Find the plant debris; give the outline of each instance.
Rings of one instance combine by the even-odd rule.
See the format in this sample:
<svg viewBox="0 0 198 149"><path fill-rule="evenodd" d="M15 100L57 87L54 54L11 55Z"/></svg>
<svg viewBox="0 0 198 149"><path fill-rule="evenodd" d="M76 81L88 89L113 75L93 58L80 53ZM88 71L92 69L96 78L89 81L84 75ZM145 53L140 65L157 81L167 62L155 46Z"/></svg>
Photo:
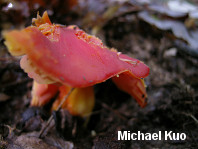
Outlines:
<svg viewBox="0 0 198 149"><path fill-rule="evenodd" d="M146 107L141 109L130 96L119 90L111 80L94 86L96 103L87 123L85 119L69 115L67 111L62 110L54 115L55 120L51 123L57 127L50 127L48 135L42 139L38 138L40 125L45 125L45 121L49 116L49 108L52 104L50 102L41 109L37 110L29 109L31 98L32 81L20 68L18 59L11 57L3 44L3 39L1 35L0 40L0 92L11 98L0 103L0 148L62 148L144 148L198 148L198 126L197 122L198 118L198 60L195 53L189 51L191 50L195 52L197 50L192 44L196 46L197 32L192 32L197 30L197 19L192 17L188 12L177 12L172 8L168 7L167 2L154 0L150 1L117 1L114 3L110 0L106 1L102 0L95 2L82 0L78 2L70 8L64 10L58 2L51 3L51 1L44 5L37 3L33 9L28 6L29 12L23 15L22 10L10 10L0 12L0 30L7 29L14 29L23 28L31 23L31 17L36 16L38 9L41 15L46 9L54 22L68 25L75 24L90 34L92 31L98 35L108 47L114 47L119 50L143 61L150 67L150 74L145 80L145 84L147 85L148 103ZM155 132L169 130L186 133L187 137L186 141L166 141L162 139L161 141L117 141L117 133L119 130L127 130L133 132ZM142 12L148 15L148 18L160 23L169 21L177 27L188 34L177 37L170 25L168 29L160 28L155 24L139 17ZM8 7L8 2L2 1L0 9ZM197 0L191 0L193 7L197 7ZM103 17L106 11L110 13L109 17ZM15 0L9 1L14 5ZM158 5L154 9L154 3ZM21 0L16 2L21 4ZM96 20L104 21L100 23ZM119 9L110 8L114 7Z"/></svg>

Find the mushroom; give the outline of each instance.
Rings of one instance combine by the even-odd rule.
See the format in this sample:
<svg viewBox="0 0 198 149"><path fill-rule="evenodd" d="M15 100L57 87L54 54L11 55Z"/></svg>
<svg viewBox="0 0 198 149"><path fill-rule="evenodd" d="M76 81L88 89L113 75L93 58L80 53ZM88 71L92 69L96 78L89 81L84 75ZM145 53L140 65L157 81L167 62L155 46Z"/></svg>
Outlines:
<svg viewBox="0 0 198 149"><path fill-rule="evenodd" d="M94 102L93 85L103 82L111 78L120 89L128 93L136 99L141 107L146 106L146 91L143 78L147 77L149 74L149 67L142 62L119 52L113 48L109 48L104 45L101 40L94 36L87 34L82 30L75 26L65 26L57 24L52 24L48 16L46 11L41 18L38 14L37 19L33 19L34 26L30 26L22 30L15 30L4 33L5 40L5 44L8 48L9 52L14 56L23 56L20 62L21 66L35 82L33 89L33 98L32 105L42 105L47 102L59 91L59 95L52 108L56 109L58 103L62 100L64 95L68 93L67 88L76 88L70 96L71 96L62 107L70 110L71 114L84 116L90 112L90 110L84 111L82 107L90 105L89 109L93 109ZM41 92L35 91L40 89L42 90ZM39 94L39 98L35 97ZM52 92L51 88L55 89ZM44 93L43 95L39 93Z"/></svg>

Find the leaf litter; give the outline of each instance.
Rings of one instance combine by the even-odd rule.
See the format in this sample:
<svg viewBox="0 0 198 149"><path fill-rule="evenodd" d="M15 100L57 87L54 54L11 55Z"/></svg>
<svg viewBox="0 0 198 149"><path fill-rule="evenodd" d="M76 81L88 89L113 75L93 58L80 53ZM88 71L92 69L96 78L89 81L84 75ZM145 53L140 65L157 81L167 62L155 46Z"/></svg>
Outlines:
<svg viewBox="0 0 198 149"><path fill-rule="evenodd" d="M138 15L145 11L145 5L135 3L126 0L123 4L128 6L126 11L121 13L119 8L116 15L112 14L110 19L100 27L99 35L103 37L104 42L110 47L114 47L143 61L152 69L150 75L145 81L147 86L148 98L148 104L143 110L126 94L118 90L112 82L108 81L95 87L96 103L94 110L86 127L81 126L86 122L82 119L74 118L70 123L73 125L68 125L68 120L65 121L65 114L58 115L55 125L57 130L53 129L49 132L49 136L46 136L45 140L41 140L36 137L38 132L37 129L44 123L45 119L39 111L36 115L34 110L29 112L27 121L24 122L22 116L29 107L31 96L30 92L32 83L19 67L18 62L11 63L12 59L6 51L2 40L1 43L1 59L0 76L8 76L5 74L11 74L7 77L0 77L1 86L0 92L9 95L10 99L0 103L0 123L9 126L5 128L4 134L1 130L2 140L0 146L6 148L27 148L35 147L40 148L44 147L61 148L65 146L77 148L165 148L197 148L198 134L197 115L198 105L198 71L198 61L194 53L187 52L191 47L194 52L196 45L193 40L197 39L197 33L192 31L197 31L196 20L186 28L185 24L188 19L186 15L176 16L171 15L171 19L167 18L167 13L162 15L154 15L156 20L162 23L163 20L168 21L178 22L183 30L187 35L178 37L171 28L167 30L159 27L142 18ZM149 141L141 142L133 141L117 141L117 130L127 130L134 131L138 130L146 132L155 132L167 130L172 130L178 132L185 132L188 138L185 142ZM83 27L88 31L94 27L94 24L89 26L83 25L82 20L87 17L88 13L82 10L92 7L89 5L97 5L94 3L89 4L84 2L83 7L79 4L72 8L69 13L65 9L65 12L58 11L53 8L51 3L46 4L51 12L54 20L64 24L76 24ZM13 12L9 10L5 12L1 18L1 32L3 28L11 28L28 24L31 20L29 15L11 21L7 18L12 18ZM76 130L75 136L70 135L68 136L63 133L64 128L59 124L65 122L69 127L64 126L66 131L68 128ZM19 132L14 131L10 137L7 131L11 128L16 129L15 126L21 123ZM106 8L111 6L112 2L110 1L98 5ZM36 16L36 12L34 7L34 10L29 9L29 14ZM96 17L95 20L99 17L101 13L94 12ZM153 14L153 10L147 10L146 14ZM28 124L34 121L35 128ZM129 10L129 8L139 8L135 11ZM17 10L17 13L23 16L21 10ZM48 105L41 110L48 111ZM60 13L64 13L64 17L60 17ZM16 83L18 80L27 80L20 82ZM102 9L103 14L107 9ZM38 9L42 9L39 4ZM148 17L153 19L152 15ZM191 44L195 44L194 48ZM38 147L38 142L41 143ZM59 135L65 139L60 138Z"/></svg>

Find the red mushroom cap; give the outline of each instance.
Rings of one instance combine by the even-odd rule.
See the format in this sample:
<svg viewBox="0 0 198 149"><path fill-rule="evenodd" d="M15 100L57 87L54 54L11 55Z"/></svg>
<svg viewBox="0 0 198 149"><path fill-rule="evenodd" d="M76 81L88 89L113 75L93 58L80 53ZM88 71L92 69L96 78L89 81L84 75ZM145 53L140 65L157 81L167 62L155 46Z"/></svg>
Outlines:
<svg viewBox="0 0 198 149"><path fill-rule="evenodd" d="M74 26L68 26L68 27L60 25L52 24L46 12L45 12L42 17L38 16L33 21L36 26L31 26L19 31L16 30L5 33L4 32L5 42L11 54L15 56L25 55L21 60L21 66L28 74L32 78L39 83L46 84L58 83L65 86L80 88L88 87L98 83L104 82L106 79L112 78L118 87L136 98L141 106L145 105L146 92L143 81L140 80L149 75L149 67L142 62L138 60L121 53L114 49L110 49L103 45L102 41L96 37L88 34ZM139 91L136 94L133 90ZM116 78L119 74L121 77Z"/></svg>

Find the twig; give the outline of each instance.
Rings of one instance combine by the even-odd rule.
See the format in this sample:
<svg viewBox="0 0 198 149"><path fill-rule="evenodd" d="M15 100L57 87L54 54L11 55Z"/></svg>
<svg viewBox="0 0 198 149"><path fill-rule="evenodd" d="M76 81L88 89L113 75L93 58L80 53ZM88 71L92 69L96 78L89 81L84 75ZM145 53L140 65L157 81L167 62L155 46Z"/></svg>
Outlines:
<svg viewBox="0 0 198 149"><path fill-rule="evenodd" d="M194 115L190 114L189 116L198 124L198 120L196 119Z"/></svg>
<svg viewBox="0 0 198 149"><path fill-rule="evenodd" d="M198 120L194 115L187 113L181 113L183 114L190 117L198 124Z"/></svg>
<svg viewBox="0 0 198 149"><path fill-rule="evenodd" d="M39 138L42 138L43 136L43 134L47 128L50 124L53 119L53 115L51 115L46 124L41 130L39 134ZM66 95L62 101L59 105L56 111L59 111L61 108L63 104L72 92L74 89L75 88L71 88L67 95Z"/></svg>

